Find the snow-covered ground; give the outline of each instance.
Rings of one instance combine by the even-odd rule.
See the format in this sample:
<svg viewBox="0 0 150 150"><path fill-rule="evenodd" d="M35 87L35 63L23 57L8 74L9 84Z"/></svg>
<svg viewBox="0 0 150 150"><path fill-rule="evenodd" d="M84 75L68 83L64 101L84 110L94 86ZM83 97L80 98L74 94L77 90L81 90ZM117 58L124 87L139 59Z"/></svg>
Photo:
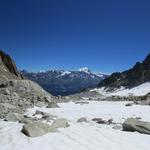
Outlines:
<svg viewBox="0 0 150 150"><path fill-rule="evenodd" d="M77 150L75 149L82 150L149 150L150 140L150 135L146 135L137 133L125 132L118 130L112 129L113 125L100 125L90 120L93 118L99 117L104 119L108 119L113 118L114 122L121 123L128 117L140 117L146 121L150 121L150 106L140 106L136 105L131 107L125 107L126 102L97 102L93 101L83 105L73 103L73 102L59 104L60 108L47 109L45 108L39 108L29 109L27 113L28 115L32 115L36 110L41 110L45 112L48 112L59 117L63 117L69 120L70 127L63 129L59 129L59 132L55 133L49 133L43 136L35 138L31 138L27 137L19 131L22 129L22 124L9 122L0 121L0 150ZM86 117L90 122L79 123L75 122L81 117Z"/></svg>
<svg viewBox="0 0 150 150"><path fill-rule="evenodd" d="M129 95L138 96L142 96L150 92L150 82L145 82L147 83L144 83L136 87L130 89L126 89L122 87L122 88L114 90L113 92L107 92L107 88L106 90L104 87L90 90L92 91L96 91L103 95L108 96L114 96L112 95L117 96L131 96Z"/></svg>

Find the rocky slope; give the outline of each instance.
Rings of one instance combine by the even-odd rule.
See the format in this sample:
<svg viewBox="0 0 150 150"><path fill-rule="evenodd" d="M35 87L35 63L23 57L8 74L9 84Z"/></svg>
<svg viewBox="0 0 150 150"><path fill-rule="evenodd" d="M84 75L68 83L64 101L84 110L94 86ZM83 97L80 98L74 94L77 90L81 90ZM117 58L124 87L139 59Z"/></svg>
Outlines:
<svg viewBox="0 0 150 150"><path fill-rule="evenodd" d="M80 92L88 88L92 88L97 87L98 83L106 77L108 76L104 74L97 74L93 73L87 68L83 68L76 71L72 71L56 70L52 70L44 72L32 73L33 72L22 71L22 74L29 79L36 82L42 86L45 90L53 94L54 95L69 95L71 94Z"/></svg>
<svg viewBox="0 0 150 150"><path fill-rule="evenodd" d="M6 116L9 113L15 112L16 113L23 113L26 108L32 107L35 105L41 106L49 104L50 102L55 100L55 98L44 90L37 84L29 80L25 80L22 75L18 71L14 61L11 58L11 57L6 54L2 51L0 51L0 118L2 118Z"/></svg>
<svg viewBox="0 0 150 150"><path fill-rule="evenodd" d="M5 81L3 80L16 79L23 79L23 77L17 69L16 65L15 64L15 63L10 56L6 54L1 50L0 51L0 82Z"/></svg>
<svg viewBox="0 0 150 150"><path fill-rule="evenodd" d="M131 88L139 85L146 82L150 82L150 53L145 59L144 61L140 63L141 62L137 62L134 67L126 71L120 73L120 72L113 73L113 74L105 79L101 82L100 83L98 87L105 87L110 89L108 90L112 90L116 88L120 88L122 86L126 88Z"/></svg>

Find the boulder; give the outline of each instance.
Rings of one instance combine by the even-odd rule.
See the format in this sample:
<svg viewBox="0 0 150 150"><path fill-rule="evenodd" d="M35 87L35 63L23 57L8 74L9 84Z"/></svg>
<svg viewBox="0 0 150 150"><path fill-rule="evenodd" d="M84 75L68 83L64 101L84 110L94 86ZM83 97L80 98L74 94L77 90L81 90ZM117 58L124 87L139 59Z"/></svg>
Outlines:
<svg viewBox="0 0 150 150"><path fill-rule="evenodd" d="M120 125L116 125L112 127L112 129L119 130L123 129L122 128L122 126Z"/></svg>
<svg viewBox="0 0 150 150"><path fill-rule="evenodd" d="M10 113L5 117L5 121L9 121L14 122L19 121L24 118L22 114L14 113Z"/></svg>
<svg viewBox="0 0 150 150"><path fill-rule="evenodd" d="M37 115L47 115L48 113L38 110L37 109L34 115L34 116Z"/></svg>
<svg viewBox="0 0 150 150"><path fill-rule="evenodd" d="M101 118L93 118L92 121L94 121L99 124L106 124L108 122L106 121Z"/></svg>
<svg viewBox="0 0 150 150"><path fill-rule="evenodd" d="M81 105L85 104L89 104L89 102L83 101L77 101L79 102L75 102L75 104L80 104Z"/></svg>
<svg viewBox="0 0 150 150"><path fill-rule="evenodd" d="M54 128L64 128L69 127L69 125L68 121L64 118L62 118L58 119L54 120L54 121L51 126Z"/></svg>
<svg viewBox="0 0 150 150"><path fill-rule="evenodd" d="M78 123L83 122L87 122L87 118L83 117L79 118L77 121Z"/></svg>
<svg viewBox="0 0 150 150"><path fill-rule="evenodd" d="M47 109L48 108L58 108L60 107L56 104L58 103L52 102L48 103Z"/></svg>
<svg viewBox="0 0 150 150"><path fill-rule="evenodd" d="M150 134L150 122L140 121L136 119L132 118L128 118L122 125L123 127L123 131L129 131L133 132L136 131L140 133L146 134Z"/></svg>
<svg viewBox="0 0 150 150"><path fill-rule="evenodd" d="M0 93L6 95L10 95L10 90L9 92L8 88L0 88Z"/></svg>
<svg viewBox="0 0 150 150"><path fill-rule="evenodd" d="M44 114L46 115L43 115L41 119L45 120L49 122L50 121L55 119L53 118L57 118L57 116L49 114Z"/></svg>
<svg viewBox="0 0 150 150"><path fill-rule="evenodd" d="M46 134L50 132L56 132L57 131L56 128L54 128L47 124L39 122L35 122L33 123L25 124L22 129L22 133L23 133L28 136L31 137L38 137Z"/></svg>
<svg viewBox="0 0 150 150"><path fill-rule="evenodd" d="M43 102L38 102L34 105L38 107L43 107L47 105Z"/></svg>
<svg viewBox="0 0 150 150"><path fill-rule="evenodd" d="M128 103L124 106L129 107L133 105L133 103Z"/></svg>
<svg viewBox="0 0 150 150"><path fill-rule="evenodd" d="M21 119L20 118L19 123L27 124L32 123L35 121L33 118L29 117L25 117Z"/></svg>

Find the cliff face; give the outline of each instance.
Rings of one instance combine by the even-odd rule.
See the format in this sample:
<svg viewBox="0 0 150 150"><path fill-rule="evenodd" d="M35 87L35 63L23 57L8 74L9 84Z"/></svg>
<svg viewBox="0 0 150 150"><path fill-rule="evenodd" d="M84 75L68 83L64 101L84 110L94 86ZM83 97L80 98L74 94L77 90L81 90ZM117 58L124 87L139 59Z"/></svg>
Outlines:
<svg viewBox="0 0 150 150"><path fill-rule="evenodd" d="M18 71L15 63L10 56L5 53L1 50L0 51L0 82L11 79L23 79L23 77L19 71Z"/></svg>
<svg viewBox="0 0 150 150"><path fill-rule="evenodd" d="M139 85L146 82L150 82L150 53L145 59L144 61L140 63L141 62L137 62L134 67L126 71L120 73L120 72L113 73L112 75L102 81L99 85L99 87L104 87L102 86L109 88L109 89L120 88L122 86L126 87L127 88L131 88Z"/></svg>

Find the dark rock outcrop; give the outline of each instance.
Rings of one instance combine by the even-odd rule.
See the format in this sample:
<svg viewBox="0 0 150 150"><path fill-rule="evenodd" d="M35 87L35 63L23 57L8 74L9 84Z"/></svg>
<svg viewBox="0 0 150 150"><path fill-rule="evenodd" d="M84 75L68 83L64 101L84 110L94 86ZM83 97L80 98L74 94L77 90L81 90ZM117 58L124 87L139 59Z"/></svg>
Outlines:
<svg viewBox="0 0 150 150"><path fill-rule="evenodd" d="M142 63L138 62L136 64L134 67L126 71L120 73L120 72L113 73L113 74L105 79L101 82L100 83L98 87L103 87L103 86L107 88L109 88L109 90L112 90L116 88L120 88L122 86L126 88L131 88L139 85L146 82L150 82L150 53Z"/></svg>
<svg viewBox="0 0 150 150"><path fill-rule="evenodd" d="M5 80L14 79L23 79L23 78L22 74L18 71L15 63L10 56L5 53L1 50L0 51L0 80L1 82Z"/></svg>

